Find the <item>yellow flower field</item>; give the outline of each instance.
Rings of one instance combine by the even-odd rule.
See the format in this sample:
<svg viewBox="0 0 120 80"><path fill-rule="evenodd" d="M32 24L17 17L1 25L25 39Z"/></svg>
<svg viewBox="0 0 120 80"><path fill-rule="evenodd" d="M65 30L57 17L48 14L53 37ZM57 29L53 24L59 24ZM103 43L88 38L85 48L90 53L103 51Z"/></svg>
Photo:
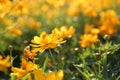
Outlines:
<svg viewBox="0 0 120 80"><path fill-rule="evenodd" d="M0 0L0 80L120 80L120 8L120 0Z"/></svg>

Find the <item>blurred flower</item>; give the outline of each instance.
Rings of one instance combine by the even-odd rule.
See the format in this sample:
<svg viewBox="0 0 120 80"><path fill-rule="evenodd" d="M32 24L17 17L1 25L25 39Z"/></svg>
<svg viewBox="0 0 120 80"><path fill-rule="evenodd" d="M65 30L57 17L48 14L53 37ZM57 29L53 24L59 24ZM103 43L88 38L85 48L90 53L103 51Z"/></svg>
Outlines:
<svg viewBox="0 0 120 80"><path fill-rule="evenodd" d="M22 31L18 28L16 28L10 27L8 31L10 34L14 34L18 36L21 36L22 35Z"/></svg>
<svg viewBox="0 0 120 80"><path fill-rule="evenodd" d="M66 10L68 11L66 11L69 16L74 17L78 15L79 11L79 9L74 7L70 7Z"/></svg>
<svg viewBox="0 0 120 80"><path fill-rule="evenodd" d="M62 38L72 37L74 35L75 31L75 28L74 30L73 26L68 27L64 26L61 26L60 29L58 29L56 28L51 31L53 32L51 33L56 34Z"/></svg>
<svg viewBox="0 0 120 80"><path fill-rule="evenodd" d="M22 63L21 61L21 67L20 68L14 67L11 68L12 71L11 76L15 76L19 79L24 77L25 76L30 72L36 69L38 69L38 68L37 64L32 63L31 61L27 61L23 58L21 59Z"/></svg>
<svg viewBox="0 0 120 80"><path fill-rule="evenodd" d="M60 38L57 34L47 34L46 32L42 32L40 35L40 37L36 36L35 35L34 39L31 40L32 44L31 43L32 48L32 52L39 52L37 51L42 52L44 52L45 49L53 48L57 47L58 44L61 44L66 42L62 40L64 39Z"/></svg>
<svg viewBox="0 0 120 80"><path fill-rule="evenodd" d="M0 0L0 5L4 5L8 2L10 1L8 0Z"/></svg>
<svg viewBox="0 0 120 80"><path fill-rule="evenodd" d="M63 72L63 70L60 70L56 73L52 71L53 72L49 72L46 76L43 72L42 69L38 69L38 70L33 71L34 77L35 80L62 80L64 75Z"/></svg>
<svg viewBox="0 0 120 80"><path fill-rule="evenodd" d="M25 76L28 72L25 72L27 71L19 68L13 67L12 66L11 71L14 72L9 75L14 76L16 76L17 79L19 79Z"/></svg>
<svg viewBox="0 0 120 80"><path fill-rule="evenodd" d="M48 20L52 18L53 17L53 13L49 11L50 12L46 14Z"/></svg>
<svg viewBox="0 0 120 80"><path fill-rule="evenodd" d="M30 61L26 61L23 57L22 59L21 67L24 71L25 70L28 72L32 71L38 68L37 64L34 63Z"/></svg>
<svg viewBox="0 0 120 80"><path fill-rule="evenodd" d="M49 6L44 4L41 8L41 9L43 12L47 12L49 10Z"/></svg>
<svg viewBox="0 0 120 80"><path fill-rule="evenodd" d="M92 17L96 17L97 16L97 12L92 8L89 7L83 10L83 14L86 16Z"/></svg>
<svg viewBox="0 0 120 80"><path fill-rule="evenodd" d="M84 32L88 34L97 34L101 31L97 28L94 28L94 25L87 24L86 23Z"/></svg>
<svg viewBox="0 0 120 80"><path fill-rule="evenodd" d="M62 35L63 38L68 37L72 37L74 35L75 31L76 30L72 27L74 26L70 26L69 28L65 26L62 26L60 29L60 31Z"/></svg>
<svg viewBox="0 0 120 80"><path fill-rule="evenodd" d="M18 3L15 7L13 11L14 13L14 15L24 14L28 14L29 11L27 10L29 10L27 6L26 6L24 1L22 1L18 2Z"/></svg>
<svg viewBox="0 0 120 80"><path fill-rule="evenodd" d="M102 25L104 26L100 26L99 31L100 29L100 34L104 35L108 35L111 36L117 32L117 29L116 28L109 25Z"/></svg>
<svg viewBox="0 0 120 80"><path fill-rule="evenodd" d="M38 69L33 71L34 76L34 80L45 80L45 76L42 70L43 69Z"/></svg>
<svg viewBox="0 0 120 80"><path fill-rule="evenodd" d="M66 11L67 13L70 17L74 17L78 15L81 10L87 6L87 1L83 0L71 0L73 1L67 3L69 3L69 6Z"/></svg>
<svg viewBox="0 0 120 80"><path fill-rule="evenodd" d="M36 53L32 53L30 50L30 47L28 46L24 49L24 53L25 57L26 57L32 60L35 59L33 58L37 56L37 54Z"/></svg>
<svg viewBox="0 0 120 80"><path fill-rule="evenodd" d="M119 24L119 20L117 15L115 11L113 10L108 10L104 12L101 12L100 17L101 17L101 21L103 25L110 25L112 27L117 27L115 26Z"/></svg>
<svg viewBox="0 0 120 80"><path fill-rule="evenodd" d="M98 36L93 34L85 34L81 36L80 39L79 44L82 45L80 46L84 48L90 46L95 43L99 41Z"/></svg>
<svg viewBox="0 0 120 80"><path fill-rule="evenodd" d="M33 29L38 29L41 25L41 23L37 21L33 20L35 19L30 19L28 22L28 26Z"/></svg>
<svg viewBox="0 0 120 80"><path fill-rule="evenodd" d="M100 26L99 31L100 29L100 34L105 35L106 34L110 36L111 36L117 32L117 28L116 28L118 24L119 26L119 20L115 11L113 10L107 10L106 12L102 12L101 15L101 22L102 26Z"/></svg>
<svg viewBox="0 0 120 80"><path fill-rule="evenodd" d="M0 54L0 71L7 71L7 70L11 65L9 61L10 56L7 56L4 60L3 58Z"/></svg>

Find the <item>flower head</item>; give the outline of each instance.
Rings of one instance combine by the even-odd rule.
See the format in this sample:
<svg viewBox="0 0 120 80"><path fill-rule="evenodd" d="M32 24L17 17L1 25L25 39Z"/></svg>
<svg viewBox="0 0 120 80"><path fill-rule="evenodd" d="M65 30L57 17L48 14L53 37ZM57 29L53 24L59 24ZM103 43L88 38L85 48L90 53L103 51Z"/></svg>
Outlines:
<svg viewBox="0 0 120 80"><path fill-rule="evenodd" d="M32 52L39 52L37 51L41 52L44 52L45 49L54 48L59 44L61 44L65 42L65 40L64 42L62 38L61 38L56 34L47 34L46 32L42 32L40 35L40 37L36 36L35 35L34 39L31 40L32 44L31 45L33 49L32 48Z"/></svg>
<svg viewBox="0 0 120 80"><path fill-rule="evenodd" d="M35 56L36 58L37 54L36 53L32 53L30 50L30 47L28 45L24 50L24 56L28 58L29 59L33 60Z"/></svg>
<svg viewBox="0 0 120 80"><path fill-rule="evenodd" d="M80 46L84 48L90 46L95 43L99 41L98 36L97 35L89 34L84 34L84 35L80 37L80 39L79 44L82 45Z"/></svg>
<svg viewBox="0 0 120 80"><path fill-rule="evenodd" d="M63 70L59 70L58 72L52 72L54 71L49 72L46 76L43 72L42 69L38 69L34 71L33 72L35 80L62 80L64 75L63 72Z"/></svg>
<svg viewBox="0 0 120 80"><path fill-rule="evenodd" d="M17 79L23 78L25 76L30 72L31 72L36 69L38 69L38 66L30 61L26 61L23 57L21 61L23 61L21 63L21 67L20 68L14 67L11 68L12 74L11 72L11 76L16 76Z"/></svg>
<svg viewBox="0 0 120 80"><path fill-rule="evenodd" d="M11 57L7 56L4 60L3 58L0 54L0 71L6 71L8 67L9 69L10 65L9 58Z"/></svg>
<svg viewBox="0 0 120 80"><path fill-rule="evenodd" d="M73 26L68 27L64 26L61 26L63 27L59 27L61 28L59 29L56 28L52 30L53 35L54 34L58 34L57 35L62 38L72 37L74 35L75 31L75 28L74 30Z"/></svg>

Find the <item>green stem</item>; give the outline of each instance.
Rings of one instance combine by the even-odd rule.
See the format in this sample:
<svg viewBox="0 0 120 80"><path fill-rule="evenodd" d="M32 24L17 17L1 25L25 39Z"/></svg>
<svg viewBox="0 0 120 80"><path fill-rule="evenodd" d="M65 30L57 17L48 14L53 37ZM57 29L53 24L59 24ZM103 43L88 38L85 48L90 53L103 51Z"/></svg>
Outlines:
<svg viewBox="0 0 120 80"><path fill-rule="evenodd" d="M49 52L52 59L55 64L55 60L52 54L51 49L49 49Z"/></svg>
<svg viewBox="0 0 120 80"><path fill-rule="evenodd" d="M11 66L13 61L12 53L12 49L10 49L10 60Z"/></svg>
<svg viewBox="0 0 120 80"><path fill-rule="evenodd" d="M47 56L43 65L43 69L42 67L44 73L45 70L48 62L48 56Z"/></svg>
<svg viewBox="0 0 120 80"><path fill-rule="evenodd" d="M86 80L90 80L90 77L85 73L77 67L75 66L74 66L78 71L79 73L83 75L86 79Z"/></svg>
<svg viewBox="0 0 120 80"><path fill-rule="evenodd" d="M103 73L103 77L106 79L104 80L108 80L108 76L107 69L107 53L105 53L105 55L103 57L103 68L104 66Z"/></svg>
<svg viewBox="0 0 120 80"><path fill-rule="evenodd" d="M5 57L6 57L3 51L1 49L0 51L4 58Z"/></svg>

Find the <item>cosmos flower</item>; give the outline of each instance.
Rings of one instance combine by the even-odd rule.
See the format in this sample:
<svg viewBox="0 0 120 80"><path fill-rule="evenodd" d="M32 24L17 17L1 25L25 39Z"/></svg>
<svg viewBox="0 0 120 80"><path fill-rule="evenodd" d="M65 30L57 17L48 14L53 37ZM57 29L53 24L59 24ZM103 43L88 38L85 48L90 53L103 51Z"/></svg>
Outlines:
<svg viewBox="0 0 120 80"><path fill-rule="evenodd" d="M35 36L34 39L31 40L32 44L31 43L32 48L32 52L44 52L45 50L46 49L53 48L57 47L58 44L61 44L66 42L62 40L64 39L60 38L57 34L48 34L45 32L43 32L40 34L40 38L39 36Z"/></svg>
<svg viewBox="0 0 120 80"><path fill-rule="evenodd" d="M23 57L21 61L23 61L21 63L21 67L20 68L14 67L12 65L11 72L12 70L11 76L16 76L17 79L20 79L27 75L28 73L36 69L38 69L38 68L37 64L32 63L31 61L26 61Z"/></svg>
<svg viewBox="0 0 120 80"><path fill-rule="evenodd" d="M7 56L4 60L3 58L0 54L0 71L6 71L11 65L9 61L9 58L11 57Z"/></svg>
<svg viewBox="0 0 120 80"><path fill-rule="evenodd" d="M111 36L117 32L117 27L119 24L119 20L115 11L113 10L107 10L106 12L102 12L100 16L101 16L101 20L100 18L101 22L102 25L99 27L100 33L100 34L104 35L108 35Z"/></svg>
<svg viewBox="0 0 120 80"><path fill-rule="evenodd" d="M101 25L99 29L100 31L101 36L102 35L106 35L111 36L115 34L117 32L117 28L113 27L112 27L109 25L102 25L102 27Z"/></svg>
<svg viewBox="0 0 120 80"><path fill-rule="evenodd" d="M29 59L33 60L37 55L36 53L32 53L30 50L30 46L26 46L28 47L25 47L24 52L24 56L28 58Z"/></svg>
<svg viewBox="0 0 120 80"><path fill-rule="evenodd" d="M14 72L9 75L13 76L17 76L15 77L19 79L25 76L28 72L25 72L27 71L19 68L13 67L12 66L11 71L12 71Z"/></svg>
<svg viewBox="0 0 120 80"><path fill-rule="evenodd" d="M63 26L61 27L59 28L61 29L58 29L56 28L51 31L53 32L51 33L56 34L62 38L66 38L71 37L74 35L75 31L74 27L72 26L69 27Z"/></svg>
<svg viewBox="0 0 120 80"><path fill-rule="evenodd" d="M43 69L38 69L33 71L34 76L34 80L62 80L64 75L63 72L63 70L59 70L58 72L53 72L53 71L48 73L47 75L44 74L42 70Z"/></svg>
<svg viewBox="0 0 120 80"><path fill-rule="evenodd" d="M80 39L79 44L82 45L80 46L84 48L90 46L95 43L99 41L98 36L98 35L89 34L85 34L81 36Z"/></svg>
<svg viewBox="0 0 120 80"><path fill-rule="evenodd" d="M104 12L101 12L100 17L101 17L101 21L103 25L110 25L111 27L115 27L119 24L119 20L117 14L114 10L108 10Z"/></svg>
<svg viewBox="0 0 120 80"><path fill-rule="evenodd" d="M99 34L100 30L98 28L94 28L94 25L86 24L85 27L84 32L88 34Z"/></svg>

